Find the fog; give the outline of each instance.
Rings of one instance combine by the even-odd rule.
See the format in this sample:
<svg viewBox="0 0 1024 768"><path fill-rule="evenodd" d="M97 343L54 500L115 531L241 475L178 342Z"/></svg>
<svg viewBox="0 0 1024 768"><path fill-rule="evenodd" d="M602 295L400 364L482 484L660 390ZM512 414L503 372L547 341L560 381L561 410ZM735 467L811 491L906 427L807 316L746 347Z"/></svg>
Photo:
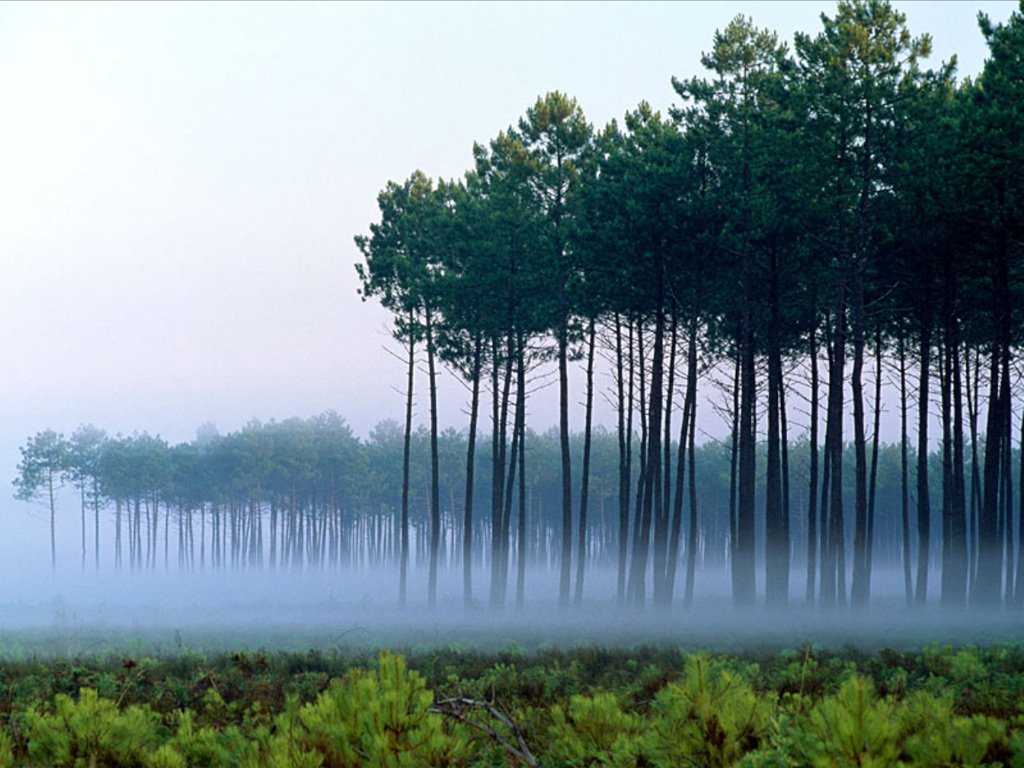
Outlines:
<svg viewBox="0 0 1024 768"><path fill-rule="evenodd" d="M12 502L0 505L0 526L8 532L6 557L0 563L0 657L202 652L249 648L273 651L368 653L382 647L410 650L447 647L495 652L515 648L525 651L597 645L632 647L651 644L739 652L803 647L918 650L934 642L982 645L1024 641L1019 611L947 611L938 605L940 569L937 559L932 560L930 602L922 609L905 606L902 570L875 566L869 610L857 613L847 606L826 610L804 605L805 566L797 543L790 576L788 612L763 606L763 549L757 549L758 604L746 610L733 607L728 569L707 567L696 572L694 606L683 608L685 563L679 563L673 606L667 613L650 607L651 573L647 578L647 607L640 611L617 606L615 569L591 567L586 571L583 604L578 608L558 608L558 565L527 570L524 609L515 608L514 564L506 608L488 608L490 573L487 563L473 571L474 607L463 605L461 563L439 569L437 608L427 610L427 565L412 557L406 607L398 606L398 568L333 566L264 570L200 567L191 572L179 568L173 538L166 552L162 541L150 566L114 568L113 509L101 511L101 556L98 569L94 562L92 520L88 523L86 563L82 564L79 509L74 488L66 487L59 495L56 569L50 567L48 514L43 505Z"/></svg>
<svg viewBox="0 0 1024 768"><path fill-rule="evenodd" d="M690 610L682 607L680 585L672 611L622 609L615 604L615 572L588 571L582 608L557 608L557 571L533 570L527 573L525 608L487 609L487 574L478 569L473 582L483 605L465 609L461 595L461 570L441 573L437 608L426 609L426 571L412 569L407 607L397 605L397 573L378 569L343 569L336 572L206 573L69 572L19 581L26 587L4 590L0 605L0 655L78 656L111 653L150 653L213 652L244 648L272 651L370 653L381 647L413 651L439 647L489 652L609 645L620 647L667 645L689 649L708 648L729 652L760 650L768 652L799 647L918 650L933 643L988 645L1024 640L1017 612L944 611L935 603L920 611L905 608L900 572L878 573L873 581L873 607L861 613L842 608L827 611L803 606L801 574L793 572L790 611L784 612L757 607L740 611L731 605L727 572L710 569L697 574L697 598Z"/></svg>

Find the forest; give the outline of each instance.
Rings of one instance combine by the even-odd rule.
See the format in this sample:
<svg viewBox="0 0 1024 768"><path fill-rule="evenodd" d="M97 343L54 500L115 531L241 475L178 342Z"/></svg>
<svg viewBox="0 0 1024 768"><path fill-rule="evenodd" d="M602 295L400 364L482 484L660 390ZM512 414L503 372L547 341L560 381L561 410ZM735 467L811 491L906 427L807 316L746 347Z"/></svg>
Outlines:
<svg viewBox="0 0 1024 768"><path fill-rule="evenodd" d="M617 425L617 599L628 605L671 605L680 567L685 567L684 603L691 601L702 516L710 510L699 483L695 424L711 390L721 390L730 424L727 530L733 601L740 607L756 602L756 551L763 551L764 601L775 607L790 602L794 551L805 553L806 579L795 590L823 606L869 604L880 504L878 480L883 391L900 422L898 532L908 596L921 605L936 588L943 606L995 606L1022 598L1021 508L1014 508L1015 437L1014 395L1021 377L1013 355L1021 334L1022 200L1021 146L1024 20L1019 12L1001 26L978 17L991 52L978 79L956 82L954 61L925 69L931 39L910 34L903 15L885 1L841 2L816 34L796 34L792 50L742 15L718 32L701 60L707 77L672 81L680 102L664 117L644 102L619 121L595 130L573 97L550 91L491 141L473 146L474 165L461 180L433 180L419 171L379 193L380 220L359 238L364 298L377 298L393 313L395 337L408 351L408 403L412 402L418 353L425 357L431 448L429 575L432 601L442 526L437 435L437 367L447 365L465 380L469 403L465 516L473 519L477 421L489 418L491 449L492 602L503 602L513 537L526 539L526 416L533 377L545 365L555 368L559 402L559 603L578 600L588 554L595 359L606 359L613 372ZM582 454L574 464L569 407L582 399ZM794 472L797 429L806 434L807 473ZM570 364L584 369L584 392L570 394ZM930 585L933 526L939 551L938 585ZM932 492L931 446L939 446L938 492ZM401 569L405 574L407 505L403 501ZM471 526L464 526L463 552L471 552Z"/></svg>
<svg viewBox="0 0 1024 768"><path fill-rule="evenodd" d="M112 567L132 573L305 570L335 572L348 568L383 568L395 571L400 558L404 433L397 421L382 421L365 440L359 439L337 413L325 413L312 418L248 424L241 431L221 435L210 424L200 428L194 441L175 445L148 434L110 437L94 425L81 426L68 439L48 429L27 440L17 486L22 497L39 499L50 517L53 566L57 566L57 531L74 540L81 559L62 566L94 570ZM557 572L560 492L558 431L526 431L524 568ZM696 485L700 491L695 574L728 566L731 444L710 440L695 447ZM590 435L590 502L584 571L616 569L618 561L618 436L599 425ZM439 543L439 569L456 570L463 566L465 465L468 435L450 428L438 434L442 531ZM880 448L876 478L875 565L897 571L905 566L901 544L901 446L883 443ZM422 426L411 434L408 491L411 567L422 572L429 564L430 431ZM473 507L483 510L490 501L492 465L489 440L477 445ZM489 517L473 518L471 562L487 571L493 547ZM808 442L802 439L791 443L793 477L804 479L809 471ZM796 499L793 508L794 541L806 540L806 499ZM940 493L941 455L935 451L928 455L930 494ZM844 458L847 499L852 490L853 447L848 445ZM811 567L804 551L794 547L794 569ZM572 461L580 462L584 436L574 434ZM939 538L932 530L932 570L938 567ZM759 507L767 496L762 476L754 489ZM512 539L512 559L518 563L519 539ZM516 601L523 602L522 586L516 582ZM758 445L758 461L764 462L765 445ZM763 536L763 518L758 518L758 536Z"/></svg>
<svg viewBox="0 0 1024 768"><path fill-rule="evenodd" d="M19 498L42 498L49 512L53 567L56 563L57 489L67 480L80 496L81 565L99 568L103 551L122 569L394 567L402 605L412 567L426 570L429 606L436 604L439 569L462 569L464 603L524 604L527 567L548 569L563 607L582 602L587 572L600 566L615 570L615 602L633 608L692 604L705 568L728 568L734 605L868 606L880 566L899 568L908 604L985 607L1024 604L1024 412L1020 407L1024 272L1024 14L998 26L978 17L990 54L978 78L957 80L954 60L926 69L930 37L911 35L899 10L880 0L850 0L789 47L742 15L717 33L701 59L706 77L672 81L679 103L664 116L645 103L602 128L593 127L571 95L548 92L492 140L472 146L472 166L461 179L435 180L420 171L386 185L378 197L380 218L357 238L362 298L386 306L404 365L405 413L358 440L338 414L248 426L227 436L202 427L193 442L174 446L146 433L112 437L85 425L68 438L47 429L25 442L15 484ZM465 383L467 424L457 429L439 425L437 381L444 368ZM549 378L557 389L559 424L542 433L528 425L530 395ZM699 410L712 408L730 425L726 440L698 442ZM617 420L608 428L593 424L594 401L610 398ZM882 416L898 419L898 441L882 442ZM427 425L413 428L416 394L427 403ZM473 577L483 567L489 576L484 593Z"/></svg>

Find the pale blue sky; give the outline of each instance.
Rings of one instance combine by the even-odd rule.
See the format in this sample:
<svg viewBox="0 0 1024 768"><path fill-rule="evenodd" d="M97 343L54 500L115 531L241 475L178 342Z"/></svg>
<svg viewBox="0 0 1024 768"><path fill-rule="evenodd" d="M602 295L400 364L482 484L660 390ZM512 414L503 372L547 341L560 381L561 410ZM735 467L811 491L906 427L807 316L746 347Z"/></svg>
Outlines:
<svg viewBox="0 0 1024 768"><path fill-rule="evenodd" d="M46 426L68 432L84 421L116 431L145 430L186 441L205 420L232 431L254 416L263 420L337 409L363 435L379 420L401 414L401 365L384 351L386 315L357 297L353 264L360 258L351 239L376 217L375 195L383 185L418 168L433 176L459 176L470 165L470 148L516 120L540 93L558 88L576 97L591 120L600 126L646 99L661 110L675 101L669 78L694 75L715 31L741 12L790 41L794 30L817 32L819 14L835 9L830 2L546 3L530 4L0 3L0 278L0 509L21 441ZM957 51L964 75L978 72L986 52L974 18L979 7L1003 21L1016 6L1011 2L903 2L912 32L933 34L935 63ZM462 428L462 391L449 383L443 393L446 424ZM553 410L542 394L533 407L532 422L540 428L553 423Z"/></svg>

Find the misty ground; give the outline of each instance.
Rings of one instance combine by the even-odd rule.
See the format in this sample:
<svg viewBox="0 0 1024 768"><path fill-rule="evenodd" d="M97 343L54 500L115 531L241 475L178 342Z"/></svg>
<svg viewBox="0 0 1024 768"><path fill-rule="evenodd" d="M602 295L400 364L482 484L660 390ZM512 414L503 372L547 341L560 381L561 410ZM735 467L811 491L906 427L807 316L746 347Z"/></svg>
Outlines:
<svg viewBox="0 0 1024 768"><path fill-rule="evenodd" d="M80 656L106 653L165 654L251 649L366 653L382 647L421 652L437 646L493 652L514 646L526 652L554 647L667 645L731 652L802 647L917 650L933 643L983 646L1024 641L1024 621L1017 611L946 611L931 603L925 610L906 608L898 582L885 573L875 580L874 605L869 611L807 609L801 596L792 598L792 610L781 612L760 607L739 611L730 604L727 574L709 571L700 575L701 590L692 610L683 610L679 593L672 612L620 610L614 603L615 573L593 572L588 579L588 597L581 608L560 610L557 605L557 574L538 572L529 574L526 608L493 610L479 605L467 610L461 602L461 574L450 573L441 578L439 606L432 611L425 608L425 575L413 570L408 607L398 607L394 573L366 570L339 575L312 573L173 575L81 574L35 581L31 586L0 592L0 656ZM476 579L476 595L485 606L487 580L481 572Z"/></svg>

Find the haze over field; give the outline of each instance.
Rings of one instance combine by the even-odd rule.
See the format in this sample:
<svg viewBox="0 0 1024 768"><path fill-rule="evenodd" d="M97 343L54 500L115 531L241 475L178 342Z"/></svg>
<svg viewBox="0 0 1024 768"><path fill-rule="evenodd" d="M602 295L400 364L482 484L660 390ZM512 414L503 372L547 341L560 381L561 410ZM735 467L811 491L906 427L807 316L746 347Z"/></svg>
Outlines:
<svg viewBox="0 0 1024 768"><path fill-rule="evenodd" d="M376 196L385 184L421 169L431 178L459 178L472 164L471 148L516 121L539 95L557 89L576 98L590 123L599 127L645 100L664 113L679 100L669 81L703 75L699 60L718 30L741 12L791 42L794 31L818 32L820 13L833 14L835 3L706 3L492 4L165 4L5 4L0 11L0 97L6 113L0 124L0 304L6 313L0 336L5 373L0 378L0 491L15 474L19 448L29 436L47 427L68 434L85 422L114 433L150 432L175 443L191 441L204 423L232 433L254 418L266 422L336 410L362 438L380 421L403 416L403 367L389 333L389 314L374 301L360 301L355 265L362 258L352 239L379 218ZM44 605L57 592L83 604L135 602L108 574L98 581L78 578L76 526L60 526L60 569L51 577L48 520L40 505L15 502L6 491L0 497L0 604ZM897 3L913 33L933 36L932 67L957 54L959 78L978 75L988 51L975 19L979 9L1001 24L1018 5L1012 2ZM464 390L453 379L441 379L442 426L466 428ZM382 577L338 587L337 600L382 602L395 593L393 584ZM530 427L541 432L557 423L557 392L548 385L530 403ZM710 408L702 408L700 431L717 438L728 430ZM613 407L599 396L596 421L614 429ZM62 515L75 516L77 498L69 487L61 503ZM426 393L419 395L416 422L426 422ZM325 592L319 577L306 583L311 598ZM890 413L882 433L892 440L899 428ZM452 575L445 594L454 601L460 590ZM574 402L582 399L579 371L574 372ZM223 583L248 601L240 581Z"/></svg>

